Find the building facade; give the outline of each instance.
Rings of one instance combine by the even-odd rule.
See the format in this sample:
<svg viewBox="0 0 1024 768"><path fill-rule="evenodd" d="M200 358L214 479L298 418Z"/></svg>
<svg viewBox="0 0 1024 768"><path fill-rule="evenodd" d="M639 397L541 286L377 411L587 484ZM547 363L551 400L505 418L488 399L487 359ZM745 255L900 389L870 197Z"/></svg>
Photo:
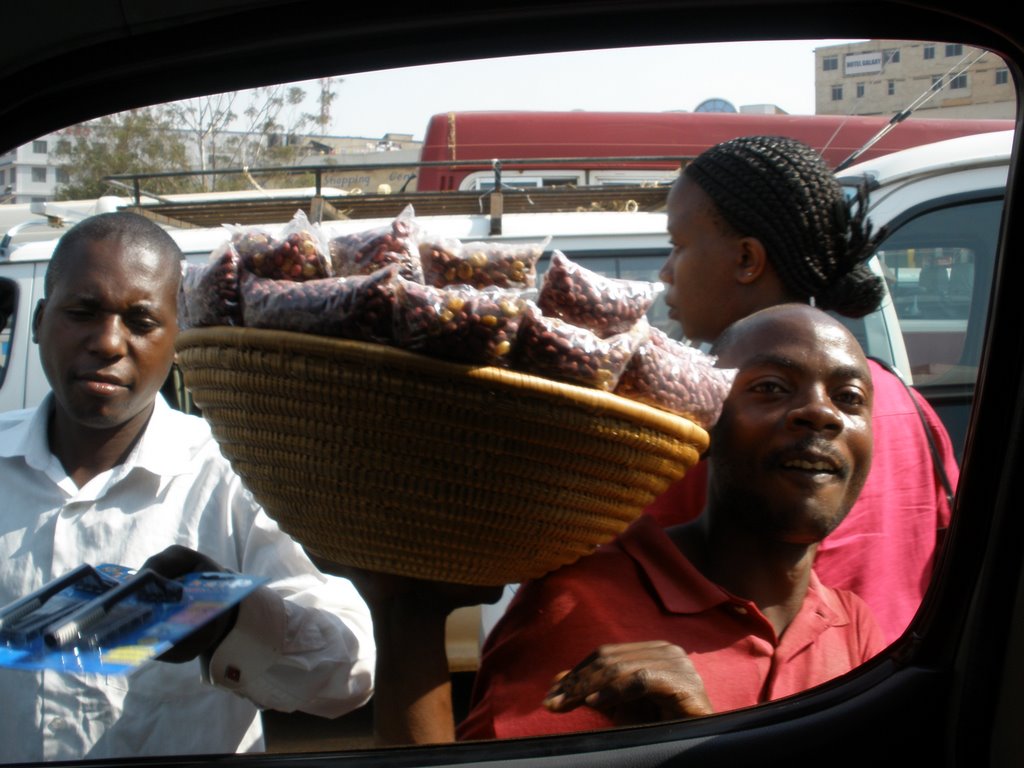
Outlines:
<svg viewBox="0 0 1024 768"><path fill-rule="evenodd" d="M1016 114L1015 91L1007 65L997 54L962 44L882 40L873 40L815 48L815 101L817 114L874 115L892 116L914 104L917 117L1013 118Z"/></svg>

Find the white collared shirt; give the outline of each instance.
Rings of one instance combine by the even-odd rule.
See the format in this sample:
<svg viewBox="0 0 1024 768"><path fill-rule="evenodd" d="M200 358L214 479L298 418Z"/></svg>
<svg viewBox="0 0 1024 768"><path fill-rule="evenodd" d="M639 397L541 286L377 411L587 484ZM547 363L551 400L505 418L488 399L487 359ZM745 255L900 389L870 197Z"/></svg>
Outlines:
<svg viewBox="0 0 1024 768"><path fill-rule="evenodd" d="M151 662L129 677L0 669L0 763L175 754L226 753L263 748L258 707L336 717L364 704L371 694L375 655L370 613L350 581L320 574L297 544L260 509L222 455L204 420L172 410L160 396L145 432L125 462L78 488L49 449L46 428L52 394L35 410L0 413L0 607L81 564L115 563L135 567L173 543L196 549L228 569L272 580L243 602L235 625L203 670L198 660L183 664Z"/></svg>

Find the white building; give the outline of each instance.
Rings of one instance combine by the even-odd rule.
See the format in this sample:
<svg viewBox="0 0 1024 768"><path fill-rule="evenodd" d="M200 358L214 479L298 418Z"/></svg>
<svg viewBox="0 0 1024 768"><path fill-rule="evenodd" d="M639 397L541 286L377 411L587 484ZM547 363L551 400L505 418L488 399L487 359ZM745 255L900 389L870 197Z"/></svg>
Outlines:
<svg viewBox="0 0 1024 768"><path fill-rule="evenodd" d="M918 116L941 118L1012 118L1016 116L1015 88L1005 61L994 53L962 44L889 40L870 40L860 42L827 46L815 49L815 101L817 114L874 115L892 116L915 104Z"/></svg>
<svg viewBox="0 0 1024 768"><path fill-rule="evenodd" d="M48 201L54 199L55 188L66 179L65 171L50 160L50 154L61 139L57 134L48 134L0 156L0 202L10 204Z"/></svg>

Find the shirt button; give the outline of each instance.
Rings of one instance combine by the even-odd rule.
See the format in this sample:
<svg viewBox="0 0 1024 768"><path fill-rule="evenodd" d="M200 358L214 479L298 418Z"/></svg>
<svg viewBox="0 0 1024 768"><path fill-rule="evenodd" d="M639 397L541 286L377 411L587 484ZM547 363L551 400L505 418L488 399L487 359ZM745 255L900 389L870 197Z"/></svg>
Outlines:
<svg viewBox="0 0 1024 768"><path fill-rule="evenodd" d="M61 717L55 717L49 722L47 727L51 732L56 733L67 729L68 725L65 719Z"/></svg>
<svg viewBox="0 0 1024 768"><path fill-rule="evenodd" d="M734 605L733 608L735 612L742 615L747 615L748 611L746 607L741 605Z"/></svg>

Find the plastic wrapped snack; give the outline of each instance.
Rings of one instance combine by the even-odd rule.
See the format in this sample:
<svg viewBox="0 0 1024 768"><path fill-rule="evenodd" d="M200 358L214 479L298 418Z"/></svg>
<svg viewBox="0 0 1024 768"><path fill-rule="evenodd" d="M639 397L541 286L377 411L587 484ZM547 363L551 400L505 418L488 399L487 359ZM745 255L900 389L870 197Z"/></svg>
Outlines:
<svg viewBox="0 0 1024 768"><path fill-rule="evenodd" d="M603 338L627 331L641 318L645 316L662 285L645 281L610 278L585 268L573 262L559 250L552 253L550 265L541 283L537 303L545 315L559 318L591 330Z"/></svg>
<svg viewBox="0 0 1024 768"><path fill-rule="evenodd" d="M511 353L527 301L520 292L495 288L477 289L467 286L450 286L442 289L399 278L396 285L398 313L396 320L396 344L400 347L450 361L507 367L510 363Z"/></svg>
<svg viewBox="0 0 1024 768"><path fill-rule="evenodd" d="M305 281L325 278L333 275L329 254L329 246L319 226L310 224L304 212L300 209L277 238L265 230L257 227L229 227L232 232L232 242L238 253L243 267L257 276L280 280Z"/></svg>
<svg viewBox="0 0 1024 768"><path fill-rule="evenodd" d="M590 330L557 318L546 317L534 302L528 302L518 336L515 354L515 368L521 371L599 389L610 392L614 390L635 349L647 336L649 325L645 319L637 322L631 330L603 339Z"/></svg>
<svg viewBox="0 0 1024 768"><path fill-rule="evenodd" d="M213 252L208 264L187 264L184 269L179 291L178 312L178 325L183 330L194 327L242 324L239 281L241 269L238 254L227 241Z"/></svg>
<svg viewBox="0 0 1024 768"><path fill-rule="evenodd" d="M323 279L299 282L262 278L250 273L242 273L243 318L245 326L286 330L380 343L392 344L394 317L394 266L381 269L371 275Z"/></svg>
<svg viewBox="0 0 1024 768"><path fill-rule="evenodd" d="M420 251L425 283L437 287L459 284L469 285L476 288L496 287L508 289L527 289L536 287L537 275L537 264L551 238L535 243L462 242L457 239L435 239L427 238L420 242Z"/></svg>
<svg viewBox="0 0 1024 768"><path fill-rule="evenodd" d="M335 276L366 275L390 264L397 264L401 277L423 283L423 272L420 258L417 228L412 205L408 205L390 224L385 226L336 236L329 240L330 259Z"/></svg>
<svg viewBox="0 0 1024 768"><path fill-rule="evenodd" d="M724 401L732 386L737 370L715 367L716 358L698 349L673 340L657 328L651 327L648 339L638 346L614 390L616 394L685 416L706 429L710 429L720 417Z"/></svg>

